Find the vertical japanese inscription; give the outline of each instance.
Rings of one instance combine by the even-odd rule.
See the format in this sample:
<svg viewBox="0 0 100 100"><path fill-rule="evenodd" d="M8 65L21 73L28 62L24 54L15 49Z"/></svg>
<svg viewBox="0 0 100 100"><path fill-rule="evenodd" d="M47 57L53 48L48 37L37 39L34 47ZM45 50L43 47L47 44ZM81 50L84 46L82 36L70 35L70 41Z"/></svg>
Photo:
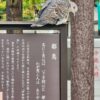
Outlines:
<svg viewBox="0 0 100 100"><path fill-rule="evenodd" d="M0 59L1 63L1 67L0 76L1 82L0 80L1 86L1 88L4 89L4 78L5 80L4 70L5 66L4 61L5 63L4 50L5 50L4 47L4 39L1 39L1 43L0 41L1 45L0 44L1 49L1 53L0 55L1 57L1 61Z"/></svg>
<svg viewBox="0 0 100 100"><path fill-rule="evenodd" d="M21 100L25 100L25 73L26 75L25 70L25 66L26 68L25 63L25 40L24 39L20 40L22 41L21 46L22 46L21 49L22 47L21 53L22 51L21 62L21 66L22 64L21 69L21 78L22 82L21 83L22 86L21 91Z"/></svg>
<svg viewBox="0 0 100 100"><path fill-rule="evenodd" d="M12 35L8 34L10 35L0 35L0 100L60 100L59 94L60 94L59 88L60 88L59 68L59 35L55 34L51 35L26 35Z"/></svg>
<svg viewBox="0 0 100 100"><path fill-rule="evenodd" d="M11 85L11 100L14 100L15 96L14 98L15 90L14 92L15 86L15 82L14 73L15 69L14 65L15 61L15 49L14 51L15 46L15 42L12 41L11 44L11 83L10 81ZM9 95L7 95L7 99L8 97L9 98ZM9 99L8 99L8 100L9 100Z"/></svg>
<svg viewBox="0 0 100 100"><path fill-rule="evenodd" d="M42 43L42 74L41 77L42 75L41 84L42 93L41 100L46 100L46 43Z"/></svg>
<svg viewBox="0 0 100 100"><path fill-rule="evenodd" d="M6 70L6 78L5 76L6 80L6 96L7 94L6 99L9 100L9 91L10 87L9 89L10 85L10 53L9 55L10 52L9 43L10 45L9 40L8 38L6 41L6 50L5 48L6 56L6 60L5 58L6 64L5 66ZM12 81L12 80L11 79L11 81Z"/></svg>
<svg viewBox="0 0 100 100"><path fill-rule="evenodd" d="M30 46L28 41L26 46L27 48L26 47L27 52L26 50L27 57L26 55L26 60L27 64L26 62L27 69L26 76L26 97L27 99L25 100L31 100L29 99L30 89L30 65L29 67L30 63Z"/></svg>

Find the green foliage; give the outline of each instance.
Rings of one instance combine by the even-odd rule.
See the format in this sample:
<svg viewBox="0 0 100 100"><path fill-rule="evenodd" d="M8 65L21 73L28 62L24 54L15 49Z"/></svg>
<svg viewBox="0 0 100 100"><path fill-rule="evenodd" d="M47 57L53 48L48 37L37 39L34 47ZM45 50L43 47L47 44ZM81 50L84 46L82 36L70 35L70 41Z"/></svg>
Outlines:
<svg viewBox="0 0 100 100"><path fill-rule="evenodd" d="M100 0L94 0L94 4L96 8L97 6L98 2L100 5Z"/></svg>
<svg viewBox="0 0 100 100"><path fill-rule="evenodd" d="M100 0L95 0L95 2L100 2Z"/></svg>
<svg viewBox="0 0 100 100"><path fill-rule="evenodd" d="M41 9L42 5L45 1L46 0L23 0L23 4L22 8L23 6L22 10L23 14L22 13L23 17L23 20L35 20L37 17L37 15L35 11L36 9L39 10ZM3 18L1 19L0 20L6 20L6 0L0 0L0 18Z"/></svg>
<svg viewBox="0 0 100 100"><path fill-rule="evenodd" d="M23 16L29 16L26 18L29 18L30 20L30 18L34 20L36 20L34 19L38 16L37 15L35 11L36 10L40 10L42 6L43 2L45 2L45 0L28 0L30 1L25 0L23 3L25 2L27 4L23 4L23 9L24 7L23 12L24 10Z"/></svg>
<svg viewBox="0 0 100 100"><path fill-rule="evenodd" d="M4 2L0 2L0 20L5 20L6 16L5 12L6 14L6 1L5 0L1 0Z"/></svg>
<svg viewBox="0 0 100 100"><path fill-rule="evenodd" d="M24 0L23 3L23 20L35 20L37 17L37 15L35 11L36 9L39 10L41 9L42 5L45 1L46 0Z"/></svg>
<svg viewBox="0 0 100 100"><path fill-rule="evenodd" d="M100 0L94 0L95 4L100 2Z"/></svg>

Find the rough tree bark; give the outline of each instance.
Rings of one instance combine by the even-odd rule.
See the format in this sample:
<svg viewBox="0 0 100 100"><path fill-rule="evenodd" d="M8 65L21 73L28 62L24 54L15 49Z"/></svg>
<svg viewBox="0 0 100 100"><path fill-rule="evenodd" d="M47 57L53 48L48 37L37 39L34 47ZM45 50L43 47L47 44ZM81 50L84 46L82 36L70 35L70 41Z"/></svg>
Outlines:
<svg viewBox="0 0 100 100"><path fill-rule="evenodd" d="M93 33L94 25L93 27L94 9L94 0L72 0L75 1L77 3L78 7L78 11L75 17L74 18L71 14L72 28L72 33L71 40L72 52L71 50L72 58L72 64L71 71L72 75L71 82L72 82L71 87L71 100L94 100L94 62L93 58L94 46L93 37Z"/></svg>
<svg viewBox="0 0 100 100"><path fill-rule="evenodd" d="M7 10L6 11L7 17L7 21L21 21L22 19L22 0L7 0L7 5L6 6ZM22 33L22 30L7 30L8 35L9 34L16 33Z"/></svg>

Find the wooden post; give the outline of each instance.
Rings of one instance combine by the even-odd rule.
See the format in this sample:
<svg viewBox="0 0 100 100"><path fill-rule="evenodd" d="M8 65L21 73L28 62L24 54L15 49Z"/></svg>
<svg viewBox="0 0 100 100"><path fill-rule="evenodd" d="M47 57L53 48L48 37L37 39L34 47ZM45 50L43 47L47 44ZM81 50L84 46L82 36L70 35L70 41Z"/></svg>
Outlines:
<svg viewBox="0 0 100 100"><path fill-rule="evenodd" d="M94 23L93 25L94 19L94 0L72 0L75 1L77 3L78 7L78 11L75 17L73 16L71 16L72 26L72 33L71 40L72 52L71 50L72 58L72 64L71 71L72 75L71 82L72 82L71 87L71 100L94 100L94 61L93 57L94 47L94 29Z"/></svg>
<svg viewBox="0 0 100 100"><path fill-rule="evenodd" d="M22 19L22 0L7 0L7 6L6 4L7 10L6 9L7 16L7 21L21 21ZM8 34L17 33L22 33L22 30L7 30Z"/></svg>

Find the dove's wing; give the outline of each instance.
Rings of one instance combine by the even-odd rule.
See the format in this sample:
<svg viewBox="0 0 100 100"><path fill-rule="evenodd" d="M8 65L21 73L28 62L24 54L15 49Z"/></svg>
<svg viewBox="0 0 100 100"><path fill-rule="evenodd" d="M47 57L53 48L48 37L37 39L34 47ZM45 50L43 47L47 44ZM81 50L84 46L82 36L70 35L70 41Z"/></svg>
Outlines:
<svg viewBox="0 0 100 100"><path fill-rule="evenodd" d="M39 12L38 15L39 19L43 13L47 8L48 10L48 8L51 3L52 2L48 2Z"/></svg>
<svg viewBox="0 0 100 100"><path fill-rule="evenodd" d="M57 22L58 15L56 14L55 9L56 6L53 4L51 4L43 10L40 16L40 17L36 23L33 23L31 27L38 26L38 27L43 26L47 24L56 24Z"/></svg>
<svg viewBox="0 0 100 100"><path fill-rule="evenodd" d="M48 7L49 3L54 3L60 0L45 0L47 1L43 4L42 9L44 9L47 5Z"/></svg>
<svg viewBox="0 0 100 100"><path fill-rule="evenodd" d="M63 1L59 0L58 1L49 3L47 7L46 5L46 7L42 9L39 20L35 23L35 26L43 26L47 24L53 24L57 25L66 23L67 19L68 21L69 11L69 5L66 3L68 2L66 2L62 0ZM60 21L60 23L57 22ZM62 21L64 22L61 22Z"/></svg>
<svg viewBox="0 0 100 100"><path fill-rule="evenodd" d="M67 23L69 16L69 10L70 6L69 2L63 1L59 1L58 3L57 1L57 5L56 9L57 7L56 11L57 9L57 14L59 17L59 19L56 25L65 24Z"/></svg>
<svg viewBox="0 0 100 100"><path fill-rule="evenodd" d="M49 5L55 4L57 2L62 0L46 0L46 1L43 5L41 10L40 10L38 14L38 15L40 19L41 14L42 16L43 11L47 9Z"/></svg>
<svg viewBox="0 0 100 100"><path fill-rule="evenodd" d="M45 0L47 1L43 4L42 9L43 9L49 5L50 2L51 4L52 0Z"/></svg>

